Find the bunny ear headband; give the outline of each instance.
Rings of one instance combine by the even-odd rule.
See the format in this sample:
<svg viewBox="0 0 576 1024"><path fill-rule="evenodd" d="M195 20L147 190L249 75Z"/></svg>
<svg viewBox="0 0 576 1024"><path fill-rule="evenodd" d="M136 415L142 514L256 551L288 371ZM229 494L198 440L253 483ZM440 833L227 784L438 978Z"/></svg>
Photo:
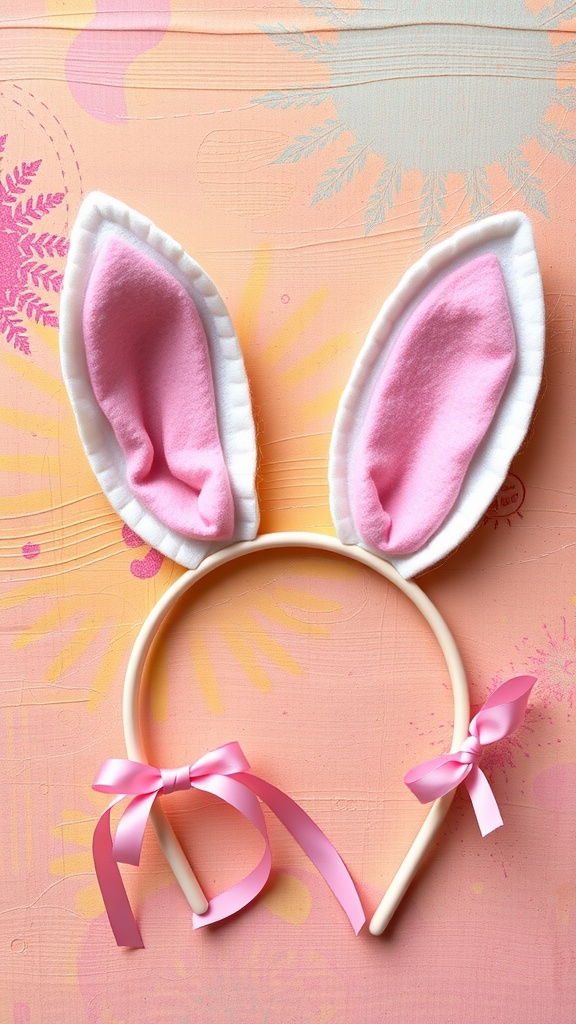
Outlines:
<svg viewBox="0 0 576 1024"><path fill-rule="evenodd" d="M224 918L241 909L261 891L270 874L271 854L261 802L265 802L288 828L331 886L357 933L365 918L348 870L320 828L287 795L253 774L238 744L229 743L178 769L161 769L146 764L139 715L139 695L145 659L163 619L185 591L218 566L258 550L295 546L332 551L367 565L401 589L419 609L436 636L445 657L454 695L453 750L410 771L404 780L420 801L433 806L369 925L379 935L390 920L446 814L459 782L467 786L483 835L502 824L493 793L478 764L483 746L507 735L522 721L534 677L518 676L497 687L471 722L466 678L454 640L436 608L410 578L449 554L472 530L496 494L527 431L541 379L544 331L542 287L530 224L521 212L504 213L464 228L417 260L385 303L368 335L340 403L331 442L329 474L331 511L338 538L302 533L257 536L256 445L249 390L240 349L224 304L212 281L174 240L120 202L96 192L84 201L73 230L61 305L61 345L63 372L85 450L102 489L116 511L144 540L189 570L166 592L145 621L129 660L124 691L124 729L129 759L108 759L99 772L93 788L115 797L95 828L94 865L118 945L143 946L120 876L118 863L138 863L146 820L151 814L163 851L194 912L195 928ZM261 861L246 878L208 903L156 797L190 787L214 793L244 814L263 835L265 849ZM111 838L111 808L126 797L130 800Z"/></svg>

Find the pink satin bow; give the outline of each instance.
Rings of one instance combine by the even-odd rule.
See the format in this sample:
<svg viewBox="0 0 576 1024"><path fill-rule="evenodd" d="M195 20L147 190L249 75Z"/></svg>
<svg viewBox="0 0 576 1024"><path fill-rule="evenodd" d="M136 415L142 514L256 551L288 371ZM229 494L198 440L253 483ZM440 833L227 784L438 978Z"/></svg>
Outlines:
<svg viewBox="0 0 576 1024"><path fill-rule="evenodd" d="M280 790L261 779L248 773L250 767L238 743L230 742L205 755L192 765L174 769L161 769L124 759L110 759L104 762L93 785L95 791L118 795L100 817L94 832L93 850L96 872L109 920L118 945L144 948L118 868L118 863L139 864L144 832L153 803L158 795L192 788L214 794L238 810L258 829L265 841L265 851L257 867L237 884L211 900L207 911L203 916L193 915L193 926L197 928L219 921L239 911L256 897L268 880L271 868L271 852L266 825L259 798L274 812L318 869L342 906L357 935L366 919L354 884L342 860L325 835L300 806ZM111 836L110 815L113 807L128 795L132 797L118 824L114 841Z"/></svg>
<svg viewBox="0 0 576 1024"><path fill-rule="evenodd" d="M508 680L495 689L472 720L469 727L469 734L459 751L434 758L410 770L404 777L404 781L421 803L428 803L446 794L463 782L469 793L482 835L486 835L503 824L496 800L486 777L478 765L483 747L507 736L519 726L525 714L528 698L537 678L531 676L519 676Z"/></svg>

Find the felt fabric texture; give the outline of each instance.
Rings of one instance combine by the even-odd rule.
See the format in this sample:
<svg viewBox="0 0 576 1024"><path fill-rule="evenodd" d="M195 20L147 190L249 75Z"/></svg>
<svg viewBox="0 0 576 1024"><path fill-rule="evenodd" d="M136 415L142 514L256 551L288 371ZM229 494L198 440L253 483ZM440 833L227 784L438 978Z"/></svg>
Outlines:
<svg viewBox="0 0 576 1024"><path fill-rule="evenodd" d="M83 312L83 326L88 368L94 394L111 426L125 457L127 476L133 493L162 523L185 536L207 539L230 539L234 526L233 500L218 431L212 374L205 332L196 307L183 286L160 265L120 237L110 237L100 247L88 285Z"/></svg>
<svg viewBox="0 0 576 1024"><path fill-rule="evenodd" d="M259 514L255 485L256 443L249 388L240 347L222 297L202 267L191 258L176 241L141 214L112 197L96 192L85 197L73 226L60 304L60 348L63 376L87 457L105 496L130 529L159 552L186 568L195 568L209 554L233 542L253 539L258 532ZM204 332L214 392L215 420L233 504L233 534L225 539L192 537L166 524L136 492L128 473L126 454L93 389L98 373L89 370L85 330L94 314L84 308L94 288L93 273L100 268L100 254L117 241L129 247L133 266L145 267L146 277L155 282L159 277L166 290L166 275L173 284L168 290L169 296L178 295L178 304L184 308L188 297L193 307L180 315L180 325L189 317L198 329L196 310ZM156 387L160 364L170 392L180 386L181 367L164 358L164 341L143 353L135 342L137 359L149 357L148 378ZM147 402L145 419L138 408L138 422L145 424L148 448L150 437L164 431L167 415L180 444L180 425L169 409L163 408L161 425L154 414L150 425L151 405ZM158 288L144 286L131 315L138 316L138 303L152 303L152 319L164 339L164 317L157 317ZM195 380L189 389L181 388L185 424L196 416ZM205 514L201 502L188 493L184 528L189 528L191 508L199 516ZM225 533L226 502L216 510L216 519ZM180 460L176 459L174 478L183 487ZM225 479L221 467L211 463L211 472L218 471L223 494ZM123 324L124 310L114 311L116 321ZM111 380L106 386L113 390L124 382ZM191 463L186 455L184 475L188 474ZM169 319L176 316L170 299ZM110 360L118 358L113 343ZM105 322L106 330L117 330ZM95 363L94 349L90 358Z"/></svg>
<svg viewBox="0 0 576 1024"><path fill-rule="evenodd" d="M512 460L526 435L542 379L545 325L542 283L529 219L520 211L510 211L467 225L427 251L407 269L400 282L386 300L369 331L339 403L330 445L329 473L331 514L339 539L346 544L357 544L386 557L407 580L445 558L477 526L505 480ZM426 482L426 456L423 417L432 415L434 399L425 380L419 390L414 381L403 380L402 389L411 389L411 397L389 394L390 401L398 403L402 421L388 422L389 407L384 401L382 434L398 446L399 465L390 463L390 453L385 451L383 469L371 480L360 460L379 430L375 421L368 427L369 410L399 354L394 352L411 319L424 305L434 289L465 265L487 255L498 258L516 342L516 356L507 383L489 426L474 450L460 486L437 529L413 551L402 554L391 545L411 546L410 535L417 546L417 536L425 537L429 527L429 484L446 509L440 486L457 480L440 461ZM446 378L446 370L436 351L428 366L437 396L442 394L439 380ZM466 445L460 441L461 424L454 415L457 438L454 443L448 437L449 451L460 448L460 459L465 462ZM477 301L494 305L494 295L476 280ZM433 342L427 329L421 334L422 355ZM362 528L357 520L359 493L362 497L364 522ZM406 531L396 514L400 511L409 518ZM410 372L419 373L421 369L415 356ZM470 296L474 303L475 285L471 281ZM466 443L472 448L474 439L470 434ZM464 400L464 423L469 411ZM436 508L439 520L443 513L439 504ZM415 530L414 516L422 523ZM405 369L411 361L403 356ZM382 484L382 502L377 485Z"/></svg>
<svg viewBox="0 0 576 1024"><path fill-rule="evenodd" d="M456 499L468 467L496 412L515 360L516 343L504 281L497 256L486 253L447 275L426 297L407 320L376 383L358 440L353 465L352 500L356 522L363 540L380 552L410 553L416 551L440 526Z"/></svg>

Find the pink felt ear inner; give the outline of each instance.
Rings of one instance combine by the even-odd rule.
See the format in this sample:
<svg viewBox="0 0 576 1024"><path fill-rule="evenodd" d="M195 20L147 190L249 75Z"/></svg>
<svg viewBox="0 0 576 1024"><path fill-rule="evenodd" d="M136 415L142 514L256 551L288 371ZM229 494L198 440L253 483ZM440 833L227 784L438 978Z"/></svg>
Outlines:
<svg viewBox="0 0 576 1024"><path fill-rule="evenodd" d="M473 259L441 280L410 315L393 346L372 393L355 448L351 477L351 500L357 529L364 543L385 553L410 554L416 552L438 529L455 503L471 460L487 431L502 397L516 357L516 340L504 281L497 256L490 254Z"/></svg>
<svg viewBox="0 0 576 1024"><path fill-rule="evenodd" d="M116 437L130 488L138 500L168 527L187 537L210 539L230 539L234 526L234 509L229 479L219 437L213 380L206 336L197 308L184 287L157 262L120 237L111 237L101 245L88 283L83 313L83 328L88 368L94 394Z"/></svg>

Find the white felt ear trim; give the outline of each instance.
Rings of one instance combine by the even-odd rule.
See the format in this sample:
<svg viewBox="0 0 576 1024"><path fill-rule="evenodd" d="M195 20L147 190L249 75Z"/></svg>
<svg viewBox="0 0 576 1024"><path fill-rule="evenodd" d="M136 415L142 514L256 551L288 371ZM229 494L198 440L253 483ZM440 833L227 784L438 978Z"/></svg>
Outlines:
<svg viewBox="0 0 576 1024"><path fill-rule="evenodd" d="M126 523L145 541L186 568L195 568L207 554L237 541L254 539L258 530L259 516L255 486L256 442L249 390L242 355L231 321L219 292L202 268L169 236L147 219L124 204L101 193L92 193L83 202L72 232L60 309L60 335L63 375L77 421L79 432L93 470L110 503ZM165 527L134 495L128 483L124 458L111 426L95 398L87 367L82 324L82 312L88 282L98 249L110 233L118 234L162 265L181 283L196 304L206 332L212 368L219 433L234 500L235 524L233 536L225 542L205 542L193 540Z"/></svg>
<svg viewBox="0 0 576 1024"><path fill-rule="evenodd" d="M410 578L442 559L470 533L494 498L506 477L510 463L526 434L541 381L544 346L544 309L541 279L529 219L521 212L506 212L466 227L430 250L408 270L397 287L384 304L368 335L340 401L331 442L329 472L331 512L338 536L344 544L357 544L372 551L359 535L354 519L350 491L356 444L374 387L397 337L409 316L424 297L442 278L462 264L485 253L493 253L498 257L506 286L517 343L517 359L493 422L472 461L455 504L437 532L415 553L401 556L387 555L388 559L406 579Z"/></svg>

